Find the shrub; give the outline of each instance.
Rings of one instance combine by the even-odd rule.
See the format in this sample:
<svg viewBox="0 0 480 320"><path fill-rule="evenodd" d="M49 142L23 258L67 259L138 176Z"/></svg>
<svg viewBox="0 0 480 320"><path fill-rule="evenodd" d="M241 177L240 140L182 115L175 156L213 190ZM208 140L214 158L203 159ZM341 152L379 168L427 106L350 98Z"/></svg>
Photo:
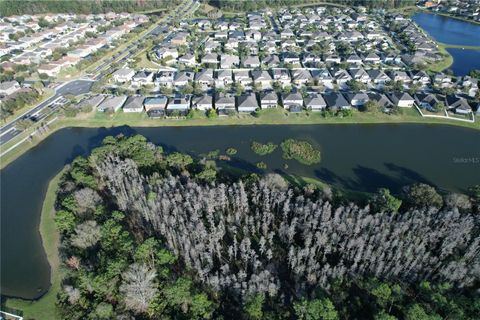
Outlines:
<svg viewBox="0 0 480 320"><path fill-rule="evenodd" d="M266 163L262 162L259 162L256 164L257 168L262 169L266 169L267 167Z"/></svg>
<svg viewBox="0 0 480 320"><path fill-rule="evenodd" d="M277 145L271 142L266 143L268 144L263 144L259 142L253 141L251 145L251 147L252 151L259 155L263 156L272 153L277 147Z"/></svg>
<svg viewBox="0 0 480 320"><path fill-rule="evenodd" d="M230 156L237 154L237 149L233 148L230 148L226 149L226 151L227 155L231 155Z"/></svg>
<svg viewBox="0 0 480 320"><path fill-rule="evenodd" d="M286 159L294 159L303 164L307 165L311 165L315 164L320 163L321 158L320 151L315 149L311 144L305 141L298 140L292 139L287 139L281 143L281 147L283 151L283 157Z"/></svg>

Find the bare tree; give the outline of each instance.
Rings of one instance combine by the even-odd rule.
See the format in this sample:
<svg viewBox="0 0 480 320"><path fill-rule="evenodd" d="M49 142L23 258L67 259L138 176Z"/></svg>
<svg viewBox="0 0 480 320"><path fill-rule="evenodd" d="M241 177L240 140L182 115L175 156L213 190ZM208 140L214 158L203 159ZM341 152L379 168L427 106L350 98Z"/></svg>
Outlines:
<svg viewBox="0 0 480 320"><path fill-rule="evenodd" d="M156 274L155 270L150 269L144 264L138 264L136 263L131 265L127 271L122 274L123 281L120 287L120 291L124 296L124 301L126 308L135 312L136 313L143 313L147 311L151 302L158 290L155 282Z"/></svg>

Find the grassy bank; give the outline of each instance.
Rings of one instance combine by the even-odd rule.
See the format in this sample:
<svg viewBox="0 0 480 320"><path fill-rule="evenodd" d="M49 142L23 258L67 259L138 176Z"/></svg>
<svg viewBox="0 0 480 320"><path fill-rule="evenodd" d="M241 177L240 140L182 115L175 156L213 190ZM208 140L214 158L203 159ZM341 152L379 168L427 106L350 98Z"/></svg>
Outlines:
<svg viewBox="0 0 480 320"><path fill-rule="evenodd" d="M59 269L60 264L58 252L59 240L59 234L55 226L54 219L55 211L54 207L56 196L60 181L64 172L63 170L51 180L48 187L42 209L40 224L39 228L42 239L42 243L46 253L51 269L51 282L52 286L48 292L38 300L34 301L28 301L20 299L8 299L5 304L9 307L22 310L24 314L24 319L47 319L51 320L60 319L56 311L55 304L57 294L60 290L61 280L61 273Z"/></svg>
<svg viewBox="0 0 480 320"><path fill-rule="evenodd" d="M0 158L0 170L31 148L37 145L51 134L63 128L72 127L90 127L90 128L123 126L140 127L185 126L205 126L228 125L277 125L281 124L288 125L325 124L375 124L388 123L393 124L410 123L454 125L480 130L480 122L470 123L451 120L430 118L422 118L415 109L405 109L402 115L388 115L381 113L367 113L354 111L353 116L344 118L336 117L325 118L319 113L312 112L308 113L304 112L296 114L290 113L282 109L261 110L258 117L245 114L238 114L233 116L210 119L203 116L197 116L192 119L151 119L145 114L132 114L120 112L110 115L93 112L89 115L81 118L63 118L50 125L49 132L39 136L35 136L31 142L25 142L10 152Z"/></svg>
<svg viewBox="0 0 480 320"><path fill-rule="evenodd" d="M439 52L443 55L443 59L439 61L430 63L428 67L428 70L432 72L440 72L450 67L453 63L453 58L447 50L445 45L438 43Z"/></svg>
<svg viewBox="0 0 480 320"><path fill-rule="evenodd" d="M461 45L449 44L438 42L437 43L438 45L443 47L444 48L454 48L470 50L480 50L480 46L466 45Z"/></svg>

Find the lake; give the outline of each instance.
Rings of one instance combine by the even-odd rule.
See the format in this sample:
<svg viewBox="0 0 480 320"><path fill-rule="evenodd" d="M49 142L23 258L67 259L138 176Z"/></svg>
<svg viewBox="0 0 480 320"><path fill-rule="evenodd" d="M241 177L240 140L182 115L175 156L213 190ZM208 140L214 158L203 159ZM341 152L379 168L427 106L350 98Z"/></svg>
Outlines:
<svg viewBox="0 0 480 320"><path fill-rule="evenodd" d="M480 25L475 24L444 16L430 13L418 12L412 17L413 21L421 27L431 36L437 41L448 44L480 46ZM446 50L452 55L454 62L450 68L456 76L463 76L468 74L471 69L480 69L480 51L476 50L464 50L460 48L450 48Z"/></svg>
<svg viewBox="0 0 480 320"><path fill-rule="evenodd" d="M453 73L458 76L462 76L466 75L473 69L480 69L480 50L465 50L457 48L450 48L446 50L452 55L454 59L453 64L448 69L452 69Z"/></svg>
<svg viewBox="0 0 480 320"><path fill-rule="evenodd" d="M459 45L463 45L480 46L480 25L432 13L418 12L412 17L413 21L426 31L436 40L443 43Z"/></svg>
<svg viewBox="0 0 480 320"><path fill-rule="evenodd" d="M50 271L38 229L42 204L49 181L67 164L80 155L86 155L101 143L104 137L110 135L139 133L168 150L178 150L196 155L218 149L223 153L227 147L234 147L239 151L228 164L246 170L258 170L254 164L263 160L268 166L268 170L320 179L337 187L359 191L371 192L380 187L387 187L398 193L402 186L416 182L423 182L435 185L440 189L463 192L469 187L480 182L480 164L474 161L480 157L480 131L465 128L443 125L399 124L343 125L224 126L206 127L108 128L69 128L58 131L37 146L31 149L1 171L1 289L2 294L30 299L37 298L48 290L50 282ZM279 148L273 154L263 157L254 154L249 148L252 141L279 143L286 138L306 139L322 151L322 163L312 166L304 166L292 160L283 160ZM288 163L288 170L283 168Z"/></svg>

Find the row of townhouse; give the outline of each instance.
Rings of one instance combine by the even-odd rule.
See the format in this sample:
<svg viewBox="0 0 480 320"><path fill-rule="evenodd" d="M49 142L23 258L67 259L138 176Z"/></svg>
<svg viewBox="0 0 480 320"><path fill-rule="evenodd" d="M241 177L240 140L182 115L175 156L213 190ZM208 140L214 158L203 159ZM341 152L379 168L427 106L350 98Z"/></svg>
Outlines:
<svg viewBox="0 0 480 320"><path fill-rule="evenodd" d="M474 97L478 89L478 80L468 76L463 77L455 81L453 77L443 73L438 73L432 76L423 71L386 70L378 69L365 69L361 67L347 69L335 68L312 69L300 68L291 70L284 68L274 68L267 70L253 69L255 70L241 69L236 70L224 69L219 70L203 69L198 72L190 71L165 71L155 72L143 70L138 72L133 69L127 68L119 69L112 74L113 80L118 83L129 83L134 87L156 85L180 88L190 83L195 82L205 90L215 87L222 88L238 83L246 87L259 86L264 89L272 88L276 84L283 87L293 85L297 86L312 85L322 85L327 88L332 88L336 85L341 89L348 89L352 81L362 83L370 88L382 89L387 85L400 82L403 88L407 89L414 85L422 90L430 89L434 86L440 88L452 88L462 91L467 90L470 95Z"/></svg>
<svg viewBox="0 0 480 320"><path fill-rule="evenodd" d="M33 21L28 24L36 24L35 32L16 41L8 41L3 44L0 49L0 55L9 54L13 56L8 60L15 65L23 65L40 64L38 72L47 74L50 76L56 76L63 67L74 65L81 59L86 57L127 33L140 24L148 21L148 17L143 15L113 14L116 18L126 19L122 25L115 26L107 19L107 15L92 15L87 16L65 15L44 16L44 18L49 17L53 22L57 19L64 19L60 23L48 29L38 26L39 16L28 16ZM8 24L4 22L0 22L0 26L8 32L18 32L18 30L25 30L19 21L23 21L23 16L19 17L8 17ZM46 63L53 53L56 48L71 48L67 55L60 60ZM95 38L85 40L87 32L92 32L96 34ZM110 25L110 29L104 32L100 32L96 29ZM70 46L80 41L84 41L82 44L72 47ZM76 21L78 17L83 17L85 21Z"/></svg>
<svg viewBox="0 0 480 320"><path fill-rule="evenodd" d="M291 112L300 112L306 109L313 111L331 110L336 111L362 107L370 100L375 101L378 106L384 109L388 109L392 107L410 108L416 104L421 108L433 110L436 103L443 102L448 110L460 114L468 114L472 112L472 106L465 97L455 96L444 97L427 93L419 93L413 97L405 92L394 92L386 94L374 91L358 92L327 92L322 94L313 92L303 95L299 92L294 92L279 94L273 91L263 91L259 93L247 92L239 96L235 96L231 94L219 93L213 95L203 95L197 96L176 94L172 98L162 95L147 97L141 95L127 96L95 96L87 101L101 112L110 111L115 112L121 109L125 112L145 112L151 117L157 117L177 115L186 115L191 108L204 111L214 109L221 115L227 115L233 112L251 113L259 109L264 109L281 107ZM96 99L94 103L91 99Z"/></svg>

